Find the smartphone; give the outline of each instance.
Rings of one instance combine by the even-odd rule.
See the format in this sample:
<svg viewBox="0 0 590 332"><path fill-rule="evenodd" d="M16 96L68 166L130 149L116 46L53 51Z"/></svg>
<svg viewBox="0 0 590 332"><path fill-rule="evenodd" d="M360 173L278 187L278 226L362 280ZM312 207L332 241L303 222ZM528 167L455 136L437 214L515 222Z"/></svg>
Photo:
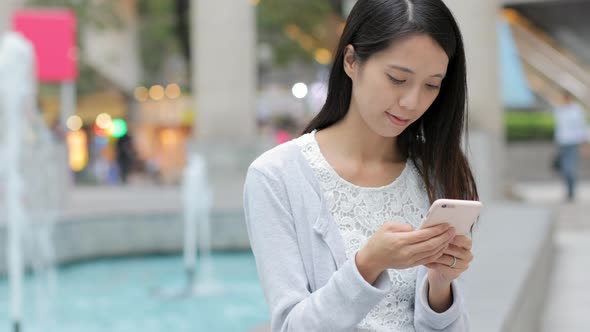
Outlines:
<svg viewBox="0 0 590 332"><path fill-rule="evenodd" d="M421 228L428 228L442 223L446 223L455 228L457 235L468 235L473 225L479 217L482 205L480 201L444 199L437 199L431 206L427 214L424 218L420 227Z"/></svg>

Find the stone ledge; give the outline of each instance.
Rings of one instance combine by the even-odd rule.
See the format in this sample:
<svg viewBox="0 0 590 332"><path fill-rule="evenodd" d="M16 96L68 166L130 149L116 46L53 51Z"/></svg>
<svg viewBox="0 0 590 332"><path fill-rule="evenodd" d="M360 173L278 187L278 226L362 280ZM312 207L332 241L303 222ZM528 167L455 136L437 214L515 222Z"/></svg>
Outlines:
<svg viewBox="0 0 590 332"><path fill-rule="evenodd" d="M483 211L481 221L474 236L474 251L475 259L466 278L466 298L469 307L473 331L483 332L514 331L524 332L529 331L538 331L551 277L555 251L553 240L555 216L551 210L511 203L497 203L489 206Z"/></svg>
<svg viewBox="0 0 590 332"><path fill-rule="evenodd" d="M176 253L181 251L183 243L182 222L182 215L177 212L168 212L164 213L154 213L143 215L135 213L127 215L65 218L56 223L53 234L56 258L58 264L105 257L167 253ZM213 212L211 229L213 250L249 250L249 243L242 211L233 211ZM0 275L6 274L6 224L0 224Z"/></svg>

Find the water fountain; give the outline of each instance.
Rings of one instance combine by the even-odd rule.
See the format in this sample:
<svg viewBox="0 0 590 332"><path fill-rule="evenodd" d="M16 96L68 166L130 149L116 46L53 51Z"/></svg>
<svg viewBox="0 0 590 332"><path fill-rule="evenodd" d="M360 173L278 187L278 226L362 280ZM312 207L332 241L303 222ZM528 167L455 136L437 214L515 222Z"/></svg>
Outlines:
<svg viewBox="0 0 590 332"><path fill-rule="evenodd" d="M23 265L22 242L23 226L25 226L25 212L22 204L23 190L22 178L19 169L22 150L23 122L21 111L25 106L26 100L32 96L33 90L31 84L33 63L31 46L16 35L9 34L2 37L0 48L0 96L1 108L3 113L4 123L10 124L6 127L5 136L2 140L5 166L4 165L3 179L6 191L5 195L8 226L8 237L7 260L9 267L9 273L11 313L10 317L12 328L15 332L19 332L22 321L22 311Z"/></svg>
<svg viewBox="0 0 590 332"><path fill-rule="evenodd" d="M62 196L62 191L64 180L60 175L64 174L60 167L65 167L61 161L65 156L65 151L55 144L45 144L52 141L47 132L39 129L38 133L44 133L34 145L27 145L24 160L33 167L22 167L22 173L26 183L25 202L29 221L29 228L25 235L26 261L30 262L35 276L34 282L35 306L38 321L46 328L56 327L55 311L54 306L57 293L57 274L55 252L52 237L54 225L58 219ZM41 164L44 165L43 169L35 166Z"/></svg>
<svg viewBox="0 0 590 332"><path fill-rule="evenodd" d="M210 216L213 202L213 194L208 182L207 167L205 159L200 154L191 154L183 173L182 191L183 209L182 213L183 219L183 262L185 274L185 285L180 289L167 289L161 288L156 291L157 296L168 297L181 297L219 295L223 294L223 287L214 279L211 252L211 220Z"/></svg>
<svg viewBox="0 0 590 332"><path fill-rule="evenodd" d="M8 276L10 287L10 318L12 331L20 331L23 320L23 276L28 257L37 278L36 304L39 323L50 328L53 321L52 307L57 287L57 280L54 261L54 253L51 237L52 226L56 219L61 194L58 157L63 156L58 150L57 144L53 142L37 108L37 90L35 72L35 58L32 45L17 33L10 32L3 35L0 42L0 116L5 127L4 136L0 138L0 158L2 166L0 173L4 195L6 214L0 217L7 220L8 243L7 248Z"/></svg>
<svg viewBox="0 0 590 332"><path fill-rule="evenodd" d="M187 166L184 173L183 184L183 199L184 221L185 230L183 252L184 264L186 273L187 289L196 294L202 294L216 291L215 283L213 279L213 274L211 258L211 225L210 212L212 207L213 195L207 180L207 167L205 159L201 155L195 154L190 156ZM198 260L195 254L197 249L197 238L199 255Z"/></svg>

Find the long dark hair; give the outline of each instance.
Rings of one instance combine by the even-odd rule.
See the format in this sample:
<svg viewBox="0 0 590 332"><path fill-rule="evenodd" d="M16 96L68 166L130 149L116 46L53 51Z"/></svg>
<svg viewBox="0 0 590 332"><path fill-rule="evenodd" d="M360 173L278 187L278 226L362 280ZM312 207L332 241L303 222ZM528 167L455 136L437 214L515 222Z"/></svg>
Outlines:
<svg viewBox="0 0 590 332"><path fill-rule="evenodd" d="M417 167L426 185L428 196L431 202L440 197L479 200L474 178L467 160L461 149L462 135L467 126L467 111L466 62L462 38L457 24L450 11L441 0L358 0L348 18L336 52L329 78L327 99L321 110L302 133L307 133L328 127L342 120L348 111L351 100L352 82L344 71L344 53L346 46L350 44L354 47L356 60L363 63L376 53L384 50L397 40L405 36L416 34L426 34L433 38L444 50L449 58L447 72L438 96L423 116L408 127L397 139L397 145L404 157L412 160Z"/></svg>

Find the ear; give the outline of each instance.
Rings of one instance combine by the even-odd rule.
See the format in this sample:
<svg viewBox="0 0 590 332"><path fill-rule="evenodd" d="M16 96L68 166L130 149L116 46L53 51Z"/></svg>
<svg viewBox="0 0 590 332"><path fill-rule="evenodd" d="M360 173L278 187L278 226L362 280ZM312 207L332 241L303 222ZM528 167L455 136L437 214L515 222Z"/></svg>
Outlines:
<svg viewBox="0 0 590 332"><path fill-rule="evenodd" d="M349 44L345 48L343 58L343 68L346 74L353 80L356 75L357 67L358 69L358 64L356 58L355 51L353 46Z"/></svg>

